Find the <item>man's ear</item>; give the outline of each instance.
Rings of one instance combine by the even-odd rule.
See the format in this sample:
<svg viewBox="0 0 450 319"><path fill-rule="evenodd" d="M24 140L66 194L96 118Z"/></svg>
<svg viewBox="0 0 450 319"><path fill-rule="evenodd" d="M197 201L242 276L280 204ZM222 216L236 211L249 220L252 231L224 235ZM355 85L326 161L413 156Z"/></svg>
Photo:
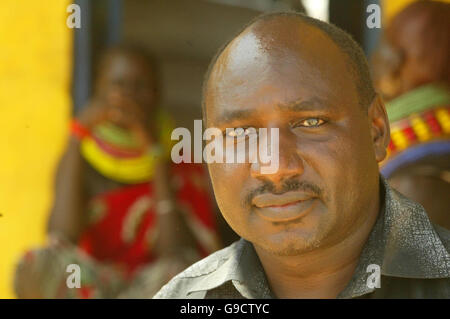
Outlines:
<svg viewBox="0 0 450 319"><path fill-rule="evenodd" d="M383 161L387 154L386 150L389 144L390 138L390 131L389 122L386 111L384 102L381 97L377 94L369 108L368 113L368 117L371 130L372 141L377 162Z"/></svg>

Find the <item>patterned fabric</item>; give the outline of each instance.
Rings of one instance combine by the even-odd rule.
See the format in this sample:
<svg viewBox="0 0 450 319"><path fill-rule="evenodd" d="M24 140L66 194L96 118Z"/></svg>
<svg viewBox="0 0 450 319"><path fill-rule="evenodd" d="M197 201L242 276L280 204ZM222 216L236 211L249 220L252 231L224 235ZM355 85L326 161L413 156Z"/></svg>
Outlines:
<svg viewBox="0 0 450 319"><path fill-rule="evenodd" d="M90 224L80 240L80 247L86 252L100 262L116 263L122 265L128 273L132 273L138 266L154 261L156 257L152 252L152 245L157 235L155 205L153 198L153 185L149 183L130 186L103 194L93 199L89 205L88 216ZM206 256L219 248L214 217L207 189L205 172L202 166L191 164L172 165L173 185L176 191L177 206L185 216L187 222L198 241L200 256Z"/></svg>
<svg viewBox="0 0 450 319"><path fill-rule="evenodd" d="M338 298L450 298L450 232L444 229L431 224L423 207L413 202L391 188L382 177L384 196L384 202L376 223L362 251L358 265L346 288L339 294ZM213 254L193 265L175 277L156 294L155 298L273 298L263 269L252 244L242 239L232 245ZM370 264L379 265L381 270L381 288L369 288L367 284L368 275L367 268Z"/></svg>
<svg viewBox="0 0 450 319"><path fill-rule="evenodd" d="M123 298L138 298L142 295L152 297L169 279L201 258L206 256L219 248L219 243L215 221L203 167L195 164L180 164L172 166L173 185L176 191L177 204L197 240L198 251L185 251L183 256L170 260L158 258L152 251L152 245L157 235L155 205L153 198L153 187L151 183L133 185L97 196L90 202L88 219L89 225L82 236L78 247L65 243L28 251L20 261L16 271L15 284L17 296L31 298L113 298L119 295ZM67 267L71 264L80 265L81 288L69 288L66 283L68 276ZM21 292L23 287L31 285L35 286L35 295L29 296Z"/></svg>
<svg viewBox="0 0 450 319"><path fill-rule="evenodd" d="M63 245L50 246L43 248L35 249L28 251L20 261L16 269L15 284L15 292L19 298L41 298L46 299L50 298L67 299L112 298L118 294L126 282L122 272L112 265L98 263L76 247L65 242ZM77 265L79 270L81 288L69 288L67 283L73 270L67 267L71 265Z"/></svg>

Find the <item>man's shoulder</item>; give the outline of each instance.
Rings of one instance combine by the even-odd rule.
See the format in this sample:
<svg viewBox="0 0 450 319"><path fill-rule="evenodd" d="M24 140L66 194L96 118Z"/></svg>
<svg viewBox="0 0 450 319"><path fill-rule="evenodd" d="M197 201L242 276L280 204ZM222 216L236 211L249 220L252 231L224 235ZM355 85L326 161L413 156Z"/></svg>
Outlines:
<svg viewBox="0 0 450 319"><path fill-rule="evenodd" d="M391 195L400 205L397 212L398 216L402 215L403 217L407 216L409 221L415 220L417 222L415 224L419 223L423 225L431 225L431 226L437 234L443 245L449 253L450 251L450 230L442 227L430 221L428 215L423 206L407 197L402 194L394 189L392 189ZM414 226L414 223L410 224Z"/></svg>
<svg viewBox="0 0 450 319"><path fill-rule="evenodd" d="M187 297L187 295L195 285L197 283L204 279L209 275L213 273L228 260L235 252L241 241L236 241L236 242L227 247L215 252L192 265L174 277L164 286L160 290L153 298L156 299L182 299Z"/></svg>
<svg viewBox="0 0 450 319"><path fill-rule="evenodd" d="M450 252L450 230L447 229L442 227L435 224L433 224L433 226L435 230L442 242L447 251Z"/></svg>

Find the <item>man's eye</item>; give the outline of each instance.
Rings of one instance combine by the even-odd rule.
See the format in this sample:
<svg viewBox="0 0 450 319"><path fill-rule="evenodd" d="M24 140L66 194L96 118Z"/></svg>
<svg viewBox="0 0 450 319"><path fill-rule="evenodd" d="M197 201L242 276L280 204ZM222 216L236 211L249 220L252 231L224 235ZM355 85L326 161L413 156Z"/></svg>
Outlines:
<svg viewBox="0 0 450 319"><path fill-rule="evenodd" d="M308 119L304 119L294 124L293 127L300 127L298 126L305 127L318 127L324 124L326 122L322 119L318 118L306 118Z"/></svg>
<svg viewBox="0 0 450 319"><path fill-rule="evenodd" d="M248 136L256 132L255 131L255 130L251 128L234 128L236 129L232 129L225 133L227 137L235 138Z"/></svg>

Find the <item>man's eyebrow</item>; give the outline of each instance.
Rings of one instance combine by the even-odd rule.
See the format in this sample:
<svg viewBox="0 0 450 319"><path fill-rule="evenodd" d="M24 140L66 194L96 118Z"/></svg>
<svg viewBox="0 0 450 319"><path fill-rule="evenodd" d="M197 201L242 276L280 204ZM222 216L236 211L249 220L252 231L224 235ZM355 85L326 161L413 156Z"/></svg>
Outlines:
<svg viewBox="0 0 450 319"><path fill-rule="evenodd" d="M282 109L296 112L305 111L310 111L325 110L330 108L320 99L318 98L313 98L309 100L300 99L289 103L283 104L279 104L275 107ZM255 114L257 110L241 110L237 110L225 111L218 115L216 120L216 124L219 125L223 123L227 123L248 118Z"/></svg>
<svg viewBox="0 0 450 319"><path fill-rule="evenodd" d="M328 109L328 106L322 100L317 98L315 98L308 100L304 100L300 99L289 103L276 105L278 108L283 109L287 109L287 110L300 112L301 111L311 111L324 110Z"/></svg>
<svg viewBox="0 0 450 319"><path fill-rule="evenodd" d="M254 111L248 110L230 110L232 111L227 111L223 112L217 117L216 122L217 124L233 122L234 121L244 119L250 117L253 113L254 115Z"/></svg>

